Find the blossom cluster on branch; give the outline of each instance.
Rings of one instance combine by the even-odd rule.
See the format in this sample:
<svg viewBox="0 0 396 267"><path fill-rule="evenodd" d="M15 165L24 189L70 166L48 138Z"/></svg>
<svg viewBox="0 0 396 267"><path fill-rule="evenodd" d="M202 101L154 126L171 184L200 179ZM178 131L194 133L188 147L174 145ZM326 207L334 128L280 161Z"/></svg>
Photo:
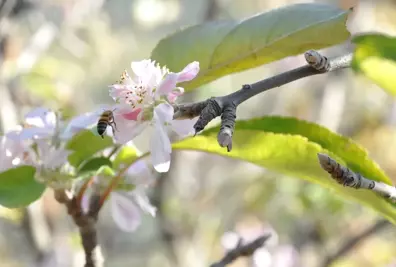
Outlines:
<svg viewBox="0 0 396 267"><path fill-rule="evenodd" d="M36 108L24 116L23 122L11 131L5 133L0 140L0 173L22 165L33 166L36 170L34 180L56 190L63 190L68 191L79 198L82 211L89 213L91 196L97 195L101 196L101 205L106 200L110 201L113 218L122 230L133 231L139 226L141 210L155 217L155 209L150 203L146 193L146 188L153 184L155 178L154 171L161 172L166 172L170 169L171 143L168 133L172 131L176 133L181 137L186 137L194 132L193 126L197 119L173 120L174 110L173 105L177 99L184 91L182 87L177 87L177 83L191 80L199 73L199 62L192 62L178 73L174 73L150 60L143 60L138 62L131 62L131 75L126 70L122 73L120 81L109 86L109 95L114 101L114 105L103 105L95 110L75 117L65 122L57 112L43 107ZM104 134L111 138L115 148L133 146L132 140L149 127L155 129L150 137L150 160L139 159L126 166L121 165L109 170L104 167L97 171L94 176L81 178L77 174L76 167L69 163L69 158L72 153L66 146L74 136L84 130L92 130L96 135L100 135L98 123L102 119L105 111L110 111L111 116L105 122L106 129ZM110 148L101 153L107 153Z"/></svg>

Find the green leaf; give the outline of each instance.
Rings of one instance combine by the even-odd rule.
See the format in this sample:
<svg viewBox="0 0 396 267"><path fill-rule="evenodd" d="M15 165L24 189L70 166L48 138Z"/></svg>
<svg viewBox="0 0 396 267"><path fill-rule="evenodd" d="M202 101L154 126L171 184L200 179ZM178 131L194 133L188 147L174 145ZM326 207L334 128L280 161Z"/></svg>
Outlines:
<svg viewBox="0 0 396 267"><path fill-rule="evenodd" d="M96 136L92 131L88 130L84 130L75 135L71 140L67 143L66 148L74 152L69 155L68 159L71 165L77 168L81 163L89 158L95 154L113 145L112 139L106 135L103 140L100 136Z"/></svg>
<svg viewBox="0 0 396 267"><path fill-rule="evenodd" d="M330 5L315 3L289 5L239 21L234 20L222 21L216 21L190 27L175 33L161 40L152 52L151 58L162 65L166 65L172 72L180 72L189 62L200 61L200 73L194 80L179 84L187 91L195 88L229 74L242 71L275 61L286 57L300 54L311 49L319 49L335 45L347 40L350 35L345 25L349 12Z"/></svg>
<svg viewBox="0 0 396 267"><path fill-rule="evenodd" d="M84 172L89 172L98 170L99 168L103 166L107 166L112 167L112 162L106 157L94 157L82 163L80 167L79 166L78 174L80 174Z"/></svg>
<svg viewBox="0 0 396 267"><path fill-rule="evenodd" d="M380 34L365 34L354 37L352 41L356 44L356 46L352 63L352 67L356 72L364 74L368 78L394 96L396 96L396 38Z"/></svg>
<svg viewBox="0 0 396 267"><path fill-rule="evenodd" d="M113 162L114 168L115 169L117 169L121 167L122 166L127 166L131 164L138 158L137 156L137 152L133 147L127 146L123 146L117 154Z"/></svg>
<svg viewBox="0 0 396 267"><path fill-rule="evenodd" d="M292 134L304 136L310 141L318 144L325 149L332 152L344 160L346 166L356 172L358 172L364 176L377 181L381 181L391 185L392 183L390 179L379 166L379 165L369 158L368 154L365 148L361 146L351 139L335 133L324 127L317 124L291 117L267 116L266 117L249 120L239 121L236 125L236 132L240 129L245 130L256 130L268 132ZM210 131L217 131L213 127Z"/></svg>
<svg viewBox="0 0 396 267"><path fill-rule="evenodd" d="M109 177L111 178L115 176L116 175L114 170L111 167L104 165L100 167L97 171L95 175L100 176L98 175L105 177Z"/></svg>
<svg viewBox="0 0 396 267"><path fill-rule="evenodd" d="M173 144L173 149L186 150L194 150L217 154L250 162L275 171L288 175L301 178L311 182L319 184L333 190L345 198L351 198L372 208L396 224L396 208L388 201L368 190L357 190L344 187L335 182L320 166L317 157L317 153L326 153L342 164L349 166L353 170L362 173L368 178L390 183L389 179L377 165L368 158L366 151L351 140L336 134L318 125L311 123L290 118L274 117L265 117L265 118L248 121L238 121L233 139L233 150L229 153L218 145L217 140L218 127L206 130L200 135L193 138L189 138Z"/></svg>
<svg viewBox="0 0 396 267"><path fill-rule="evenodd" d="M45 189L45 185L37 182L34 177L36 171L34 167L30 166L21 166L16 168L10 169L4 172L0 173L0 205L10 208L14 208L23 207L28 205L38 199L42 194Z"/></svg>

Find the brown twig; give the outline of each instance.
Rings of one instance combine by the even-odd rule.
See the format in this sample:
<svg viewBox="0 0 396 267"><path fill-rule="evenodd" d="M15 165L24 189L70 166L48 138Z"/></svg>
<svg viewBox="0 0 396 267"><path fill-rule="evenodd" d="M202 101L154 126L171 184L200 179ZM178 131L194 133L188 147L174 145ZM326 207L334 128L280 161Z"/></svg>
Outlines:
<svg viewBox="0 0 396 267"><path fill-rule="evenodd" d="M364 177L358 173L354 172L348 168L339 164L333 159L326 154L318 153L318 157L321 167L325 170L339 183L345 186L350 187L357 189L366 189L371 190L381 195L394 201L396 200L396 187L380 182L375 181Z"/></svg>
<svg viewBox="0 0 396 267"><path fill-rule="evenodd" d="M103 259L100 248L97 241L97 234L96 223L98 218L98 214L100 209L99 201L94 201L100 198L96 196L91 197L90 202L89 212L85 213L83 212L76 196L71 197L67 194L65 190L55 190L54 195L56 200L60 203L65 205L68 213L72 218L75 224L78 226L85 254L86 261L84 267L103 267L104 260Z"/></svg>
<svg viewBox="0 0 396 267"><path fill-rule="evenodd" d="M269 90L309 76L326 73L345 68L349 68L352 60L352 53L348 53L334 58L329 59L314 50L311 50L305 53L307 64L305 65L262 80L251 84L244 84L241 89L228 95L219 97L213 97L201 102L182 104L174 107L175 110L174 119L189 119L200 116L194 127L196 133L202 131L210 121L221 115L221 125L218 137L219 146L226 147L229 152L232 148L232 139L236 118L236 113L238 105L258 94L262 93Z"/></svg>
<svg viewBox="0 0 396 267"><path fill-rule="evenodd" d="M229 264L236 260L237 258L241 257L245 257L252 256L255 251L264 245L265 241L269 240L267 239L271 236L270 234L266 234L259 237L251 242L250 242L246 244L242 244L241 240L239 241L237 247L227 252L225 256L218 262L211 264L210 267L224 267Z"/></svg>

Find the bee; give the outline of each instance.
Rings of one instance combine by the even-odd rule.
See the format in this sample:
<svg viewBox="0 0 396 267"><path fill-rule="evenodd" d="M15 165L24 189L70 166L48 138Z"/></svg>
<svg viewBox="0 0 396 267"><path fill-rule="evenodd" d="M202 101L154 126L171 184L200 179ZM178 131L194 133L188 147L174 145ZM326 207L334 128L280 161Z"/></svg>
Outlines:
<svg viewBox="0 0 396 267"><path fill-rule="evenodd" d="M104 138L104 134L108 126L110 126L112 129L114 135L115 130L117 130L116 124L114 118L113 111L115 110L105 110L100 116L100 117L97 124L97 131L99 135L103 138Z"/></svg>

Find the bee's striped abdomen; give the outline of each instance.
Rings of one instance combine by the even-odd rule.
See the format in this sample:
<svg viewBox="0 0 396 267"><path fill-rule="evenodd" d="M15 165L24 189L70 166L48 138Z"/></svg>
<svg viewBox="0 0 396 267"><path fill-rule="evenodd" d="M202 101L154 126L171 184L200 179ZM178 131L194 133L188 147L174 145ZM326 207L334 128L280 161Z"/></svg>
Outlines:
<svg viewBox="0 0 396 267"><path fill-rule="evenodd" d="M102 113L98 121L97 126L97 131L99 135L103 138L104 138L103 136L106 130L109 125L113 128L113 124L115 124L112 111L108 110Z"/></svg>
<svg viewBox="0 0 396 267"><path fill-rule="evenodd" d="M99 135L103 138L103 134L104 134L108 125L108 120L102 119L101 118L98 122L97 127L97 131Z"/></svg>

